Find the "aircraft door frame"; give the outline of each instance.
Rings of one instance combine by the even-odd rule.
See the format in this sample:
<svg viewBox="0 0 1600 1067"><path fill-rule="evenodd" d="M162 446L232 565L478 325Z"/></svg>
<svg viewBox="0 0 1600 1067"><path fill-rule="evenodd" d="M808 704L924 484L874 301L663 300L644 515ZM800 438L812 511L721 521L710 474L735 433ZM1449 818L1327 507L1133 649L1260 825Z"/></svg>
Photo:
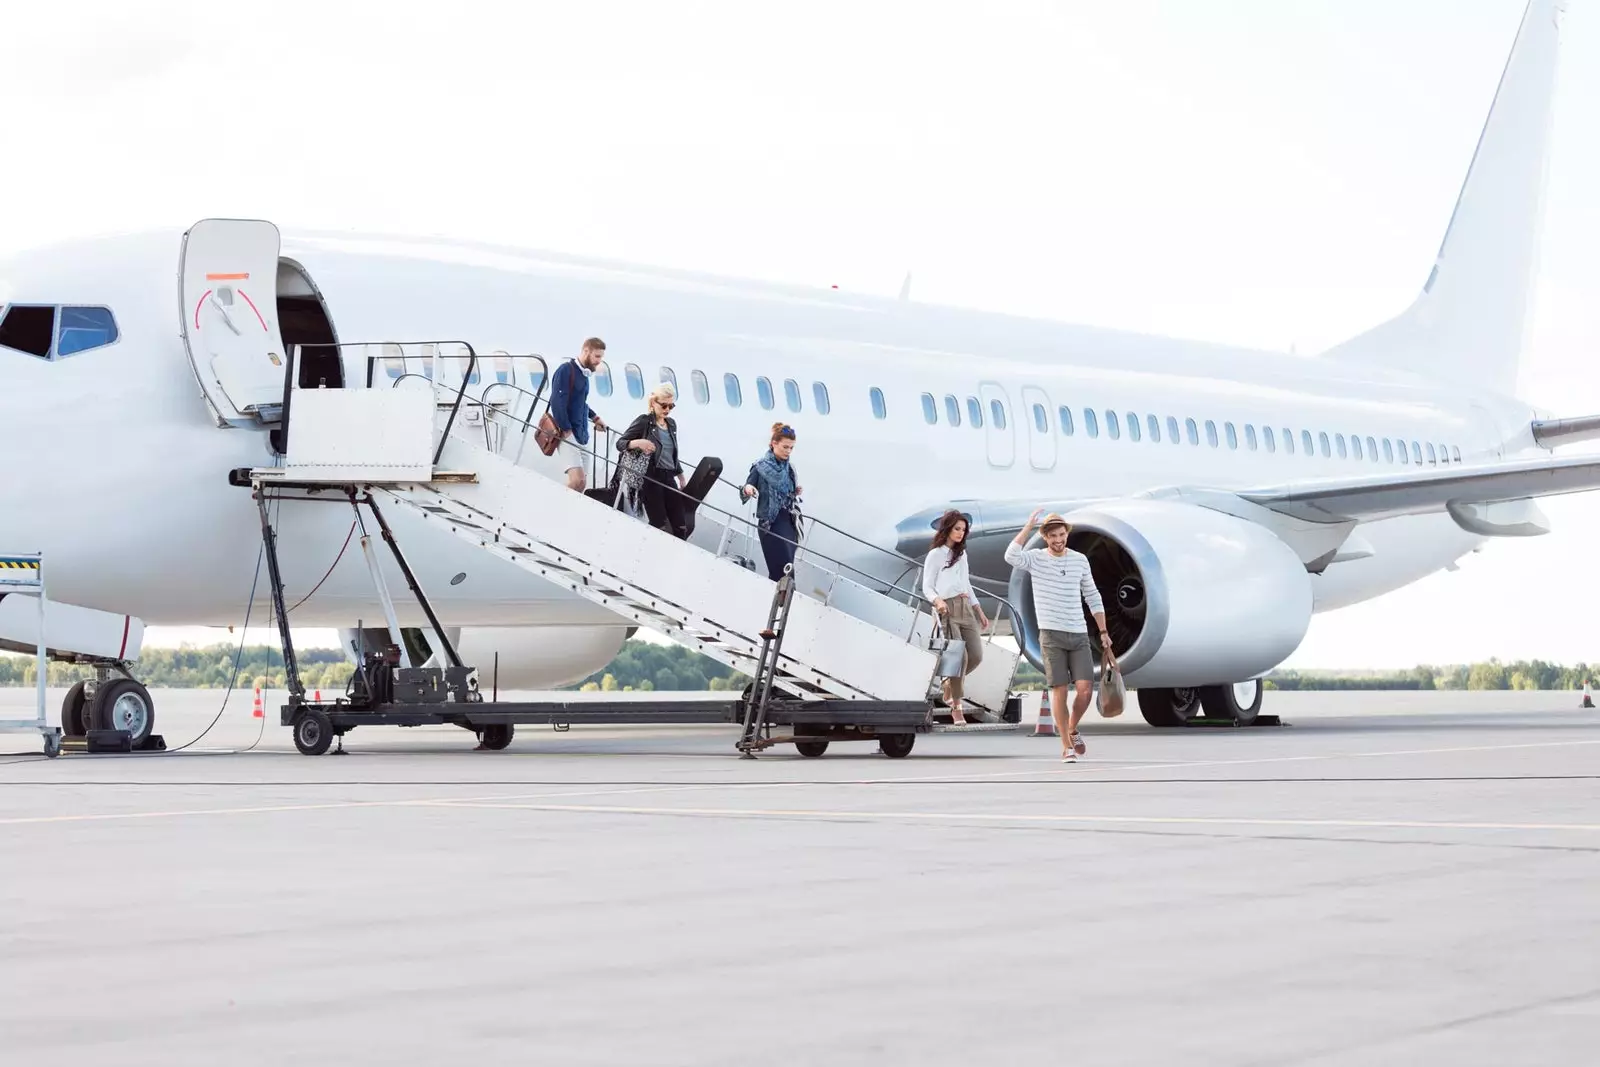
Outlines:
<svg viewBox="0 0 1600 1067"><path fill-rule="evenodd" d="M198 383L221 426L257 425L277 420L285 397L285 362L277 312L277 279L281 241L275 225L262 220L202 219L184 233L180 252L179 281L181 335Z"/></svg>
<svg viewBox="0 0 1600 1067"><path fill-rule="evenodd" d="M1021 390L1021 416L1027 427L1030 464L1035 470L1050 470L1055 466L1057 455L1057 441L1050 428L1051 401L1041 388L1025 385ZM1044 430L1039 429L1032 409L1037 404L1044 411Z"/></svg>
<svg viewBox="0 0 1600 1067"><path fill-rule="evenodd" d="M990 466L1001 469L1008 469L1014 464L1016 452L1016 423L1010 398L1002 386L994 381L979 383L979 401L983 408L987 459ZM993 407L996 402L1000 404L1005 417L1005 427L998 426L993 416Z"/></svg>

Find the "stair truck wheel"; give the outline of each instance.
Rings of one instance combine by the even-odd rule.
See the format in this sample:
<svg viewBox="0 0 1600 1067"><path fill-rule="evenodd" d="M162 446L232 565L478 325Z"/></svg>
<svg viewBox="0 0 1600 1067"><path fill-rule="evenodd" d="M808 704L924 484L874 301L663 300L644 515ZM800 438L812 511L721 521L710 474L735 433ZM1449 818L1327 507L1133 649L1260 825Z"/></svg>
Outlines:
<svg viewBox="0 0 1600 1067"><path fill-rule="evenodd" d="M88 728L86 717L87 701L85 694L86 682L80 680L69 689L63 700L60 723L62 732L67 737L84 737Z"/></svg>
<svg viewBox="0 0 1600 1067"><path fill-rule="evenodd" d="M98 687L94 699L84 715L87 728L125 731L130 735L131 748L138 750L154 731L154 704L147 689L140 683L130 678L113 678Z"/></svg>
<svg viewBox="0 0 1600 1067"><path fill-rule="evenodd" d="M316 709L304 710L294 724L293 731L295 745L301 754L311 756L321 755L327 752L332 743L334 736L331 720L325 712Z"/></svg>
<svg viewBox="0 0 1600 1067"><path fill-rule="evenodd" d="M514 735L514 725L507 723L487 724L483 729L480 740L483 747L488 750L497 751L503 750L509 746Z"/></svg>
<svg viewBox="0 0 1600 1067"><path fill-rule="evenodd" d="M903 758L910 754L914 746L916 735L912 733L886 734L880 736L879 741L880 750L887 758Z"/></svg>
<svg viewBox="0 0 1600 1067"><path fill-rule="evenodd" d="M795 745L797 750L803 757L814 758L821 757L828 749L830 743L826 740L796 740Z"/></svg>

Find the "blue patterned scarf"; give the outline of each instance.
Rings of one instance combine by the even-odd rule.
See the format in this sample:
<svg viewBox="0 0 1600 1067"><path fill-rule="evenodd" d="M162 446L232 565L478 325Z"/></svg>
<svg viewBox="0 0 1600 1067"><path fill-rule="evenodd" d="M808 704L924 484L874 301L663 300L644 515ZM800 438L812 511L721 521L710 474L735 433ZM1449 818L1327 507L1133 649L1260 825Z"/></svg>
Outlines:
<svg viewBox="0 0 1600 1067"><path fill-rule="evenodd" d="M758 487L758 521L763 528L769 528L781 512L791 508L795 494L796 484L793 469L788 460L779 460L769 448L765 456L756 463L757 470L761 477L761 483Z"/></svg>

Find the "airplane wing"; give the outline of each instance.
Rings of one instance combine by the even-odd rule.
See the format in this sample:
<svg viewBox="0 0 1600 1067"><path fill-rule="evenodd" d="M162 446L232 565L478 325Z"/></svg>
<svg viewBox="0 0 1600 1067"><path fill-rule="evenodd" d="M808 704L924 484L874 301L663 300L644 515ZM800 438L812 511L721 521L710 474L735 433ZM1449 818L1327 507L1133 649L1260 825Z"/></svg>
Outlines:
<svg viewBox="0 0 1600 1067"><path fill-rule="evenodd" d="M1574 493L1600 488L1600 456L1578 456L1560 459L1534 459L1475 466L1454 466L1404 474L1388 473L1363 477L1319 480L1233 491L1235 496L1278 512L1313 522L1366 521L1443 511L1454 505L1486 504Z"/></svg>
<svg viewBox="0 0 1600 1067"><path fill-rule="evenodd" d="M1531 430L1534 440L1542 446L1552 448L1600 438L1600 414L1566 419L1538 420L1532 423Z"/></svg>

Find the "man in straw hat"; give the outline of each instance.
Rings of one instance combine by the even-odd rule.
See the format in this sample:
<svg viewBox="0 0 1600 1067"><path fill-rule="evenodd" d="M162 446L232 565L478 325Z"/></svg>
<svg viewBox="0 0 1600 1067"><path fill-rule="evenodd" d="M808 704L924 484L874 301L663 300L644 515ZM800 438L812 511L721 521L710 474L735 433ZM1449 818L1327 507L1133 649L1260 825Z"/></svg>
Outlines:
<svg viewBox="0 0 1600 1067"><path fill-rule="evenodd" d="M1063 744L1063 762L1073 762L1087 750L1076 729L1090 702L1094 666L1082 604L1087 601L1098 626L1102 645L1108 656L1111 648L1101 596L1094 584L1088 557L1067 547L1070 525L1057 513L1046 515L1041 529L1047 548L1028 550L1024 548L1043 509L1036 509L1005 552L1005 560L1011 567L1027 571L1032 576L1032 594L1055 726ZM1075 697L1069 721L1066 711L1067 684L1075 686Z"/></svg>

